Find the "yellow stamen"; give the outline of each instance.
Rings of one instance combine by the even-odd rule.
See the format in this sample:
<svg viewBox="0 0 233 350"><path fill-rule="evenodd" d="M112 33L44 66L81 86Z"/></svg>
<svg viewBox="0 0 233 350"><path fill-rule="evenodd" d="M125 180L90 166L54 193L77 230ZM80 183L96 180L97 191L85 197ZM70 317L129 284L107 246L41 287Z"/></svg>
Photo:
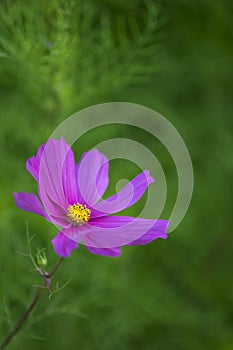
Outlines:
<svg viewBox="0 0 233 350"><path fill-rule="evenodd" d="M83 224L89 221L90 216L91 212L90 209L86 208L86 205L83 205L79 203L71 205L70 205L67 210L67 217L68 221L74 225Z"/></svg>

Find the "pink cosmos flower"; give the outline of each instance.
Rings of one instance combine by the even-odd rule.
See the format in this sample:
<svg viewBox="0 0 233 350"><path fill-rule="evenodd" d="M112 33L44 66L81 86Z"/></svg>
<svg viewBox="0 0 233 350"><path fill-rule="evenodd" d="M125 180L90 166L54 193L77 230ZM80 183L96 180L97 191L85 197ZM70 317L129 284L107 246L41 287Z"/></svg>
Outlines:
<svg viewBox="0 0 233 350"><path fill-rule="evenodd" d="M69 257L73 249L78 249L78 243L82 242L91 253L108 256L115 257L120 255L122 246L126 245L130 246L147 244L158 238L167 239L166 230L168 226L168 220L155 220L111 215L119 212L131 206L141 198L150 183L155 182L146 169L125 186L121 191L105 200L101 199L108 186L109 180L108 174L109 163L104 154L95 149L83 154L80 161L75 165L73 151L63 138L57 140L50 138L48 142L39 148L36 156L28 159L25 167L38 183L38 198L35 194L22 192L14 194L15 203L20 209L40 215L61 228L59 233L52 241L55 252L62 257Z"/></svg>

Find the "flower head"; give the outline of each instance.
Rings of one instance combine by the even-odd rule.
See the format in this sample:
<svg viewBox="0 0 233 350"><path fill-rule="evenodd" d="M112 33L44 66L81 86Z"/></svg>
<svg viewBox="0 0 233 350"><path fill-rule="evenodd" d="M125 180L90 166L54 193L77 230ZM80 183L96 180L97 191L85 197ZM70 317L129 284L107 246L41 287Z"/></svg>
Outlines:
<svg viewBox="0 0 233 350"><path fill-rule="evenodd" d="M109 180L108 174L109 163L104 154L95 149L83 154L79 163L75 164L73 152L63 138L56 140L50 138L47 143L39 148L37 155L27 159L26 168L38 183L38 189L39 199L35 194L22 192L14 194L15 203L19 208L42 216L47 220L55 224L61 228L59 233L52 241L56 253L63 257L68 257L74 249L78 248L78 243L82 242L91 253L109 256L119 256L121 252L120 248L125 245L144 245L158 238L167 238L166 230L169 222L165 220L155 220L112 215L121 211L131 206L139 200L146 190L149 184L154 181L147 170L143 171L125 186L121 191L105 200L101 199L108 186Z"/></svg>

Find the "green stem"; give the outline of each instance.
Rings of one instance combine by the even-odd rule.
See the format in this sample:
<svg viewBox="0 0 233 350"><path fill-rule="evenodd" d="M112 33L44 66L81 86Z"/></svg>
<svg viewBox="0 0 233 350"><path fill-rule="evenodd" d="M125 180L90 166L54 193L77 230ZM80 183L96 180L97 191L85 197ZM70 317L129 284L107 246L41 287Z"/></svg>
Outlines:
<svg viewBox="0 0 233 350"><path fill-rule="evenodd" d="M47 277L50 278L54 275L57 270L64 260L64 258L60 258L56 264L48 275Z"/></svg>
<svg viewBox="0 0 233 350"><path fill-rule="evenodd" d="M0 350L4 349L11 341L16 335L23 325L34 308L38 302L43 292L44 288L40 288L37 292L32 302L25 312L22 317L17 324L10 334L5 339L0 346ZM54 267L51 271L47 276L44 276L45 282L46 287L47 285L46 277L48 279L49 279L53 276L61 264L63 262L64 258L60 258Z"/></svg>

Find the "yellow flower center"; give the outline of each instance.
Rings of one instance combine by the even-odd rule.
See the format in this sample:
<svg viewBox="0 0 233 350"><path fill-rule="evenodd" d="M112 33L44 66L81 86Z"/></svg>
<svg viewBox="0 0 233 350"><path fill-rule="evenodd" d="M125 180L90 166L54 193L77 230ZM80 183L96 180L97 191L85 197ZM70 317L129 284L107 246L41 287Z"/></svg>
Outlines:
<svg viewBox="0 0 233 350"><path fill-rule="evenodd" d="M67 217L68 221L74 225L83 224L89 221L90 216L91 212L90 209L86 208L86 205L82 205L79 203L71 205L70 205L67 210Z"/></svg>

